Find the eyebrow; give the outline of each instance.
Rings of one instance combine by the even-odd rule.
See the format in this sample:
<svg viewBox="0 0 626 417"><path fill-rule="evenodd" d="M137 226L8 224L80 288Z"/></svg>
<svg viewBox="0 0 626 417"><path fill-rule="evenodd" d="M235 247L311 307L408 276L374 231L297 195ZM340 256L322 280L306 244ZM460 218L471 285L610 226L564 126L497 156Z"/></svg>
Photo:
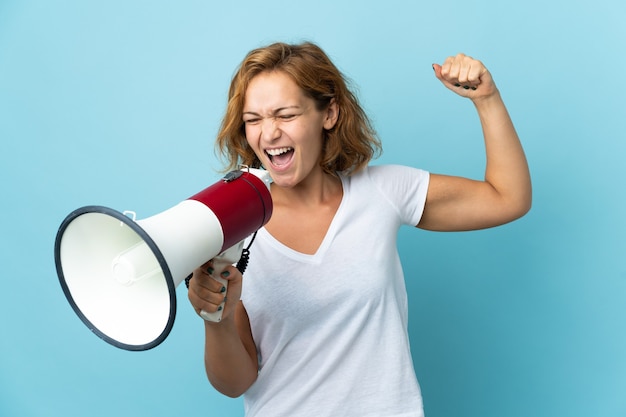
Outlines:
<svg viewBox="0 0 626 417"><path fill-rule="evenodd" d="M278 108L272 111L272 115L275 115L283 111L288 110L292 110L297 109L297 110L301 109L301 107L297 105L293 105L291 106L287 106ZM247 115L261 116L260 114L252 111L245 111L244 110L243 115L249 114Z"/></svg>

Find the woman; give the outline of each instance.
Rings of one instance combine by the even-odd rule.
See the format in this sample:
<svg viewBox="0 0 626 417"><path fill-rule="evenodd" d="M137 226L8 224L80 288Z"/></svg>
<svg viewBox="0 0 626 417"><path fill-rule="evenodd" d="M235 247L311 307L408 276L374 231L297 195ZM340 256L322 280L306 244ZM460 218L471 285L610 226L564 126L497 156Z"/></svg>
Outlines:
<svg viewBox="0 0 626 417"><path fill-rule="evenodd" d="M246 416L423 416L422 401L410 354L407 327L408 312L406 291L395 240L400 226L406 224L429 230L454 231L488 228L514 220L528 212L531 202L530 178L524 153L504 104L488 70L481 62L461 54L433 66L436 77L450 90L473 101L483 128L487 159L484 181L440 175L402 166L367 166L381 148L370 122L338 70L319 47L310 43L291 45L279 43L249 52L232 81L227 110L216 145L229 160L229 170L241 164L268 169L273 181L271 192L274 205L273 216L255 239L245 280L235 267L213 272L211 262L196 270L190 283L189 298L195 310L214 312L225 299L224 288L210 275L219 273L230 282L221 323L205 322L205 364L208 378L217 390L231 397L244 395Z"/></svg>

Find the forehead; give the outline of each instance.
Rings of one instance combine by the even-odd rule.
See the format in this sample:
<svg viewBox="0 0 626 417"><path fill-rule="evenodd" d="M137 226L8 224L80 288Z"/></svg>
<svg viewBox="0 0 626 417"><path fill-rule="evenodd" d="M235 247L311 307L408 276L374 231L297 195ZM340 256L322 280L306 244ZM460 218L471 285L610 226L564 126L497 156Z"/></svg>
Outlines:
<svg viewBox="0 0 626 417"><path fill-rule="evenodd" d="M274 71L270 72L263 72L255 76L250 82L245 93L244 106L244 111L249 111L270 110L286 106L294 106L303 105L306 100L310 100L305 96L304 92L289 75L281 71Z"/></svg>

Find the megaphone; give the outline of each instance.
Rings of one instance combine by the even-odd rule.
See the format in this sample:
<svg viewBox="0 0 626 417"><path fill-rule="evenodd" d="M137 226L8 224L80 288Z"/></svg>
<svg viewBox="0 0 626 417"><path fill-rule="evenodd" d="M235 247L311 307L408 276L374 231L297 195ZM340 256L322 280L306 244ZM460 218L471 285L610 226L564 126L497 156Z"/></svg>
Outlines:
<svg viewBox="0 0 626 417"><path fill-rule="evenodd" d="M87 327L100 338L116 347L133 351L150 349L162 343L172 330L176 312L176 287L199 266L214 258L222 256L222 262L235 263L241 253L244 240L269 221L273 207L269 186L272 180L266 170L244 168L229 173L222 179L197 194L158 214L142 220L135 220L133 212L121 212L102 206L85 206L70 213L60 225L55 242L55 261L57 273L64 293L75 312ZM221 311L214 314L202 312L204 319L218 321L221 317Z"/></svg>

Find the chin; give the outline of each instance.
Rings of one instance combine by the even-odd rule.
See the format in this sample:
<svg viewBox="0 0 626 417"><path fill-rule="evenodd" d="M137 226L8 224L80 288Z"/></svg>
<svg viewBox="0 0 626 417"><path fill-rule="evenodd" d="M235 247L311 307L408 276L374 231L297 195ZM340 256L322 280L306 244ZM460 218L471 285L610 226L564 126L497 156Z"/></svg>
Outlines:
<svg viewBox="0 0 626 417"><path fill-rule="evenodd" d="M279 187L284 188L290 188L294 187L299 184L300 181L296 178L290 175L282 175L273 173L270 169L270 175L272 178L274 184Z"/></svg>

